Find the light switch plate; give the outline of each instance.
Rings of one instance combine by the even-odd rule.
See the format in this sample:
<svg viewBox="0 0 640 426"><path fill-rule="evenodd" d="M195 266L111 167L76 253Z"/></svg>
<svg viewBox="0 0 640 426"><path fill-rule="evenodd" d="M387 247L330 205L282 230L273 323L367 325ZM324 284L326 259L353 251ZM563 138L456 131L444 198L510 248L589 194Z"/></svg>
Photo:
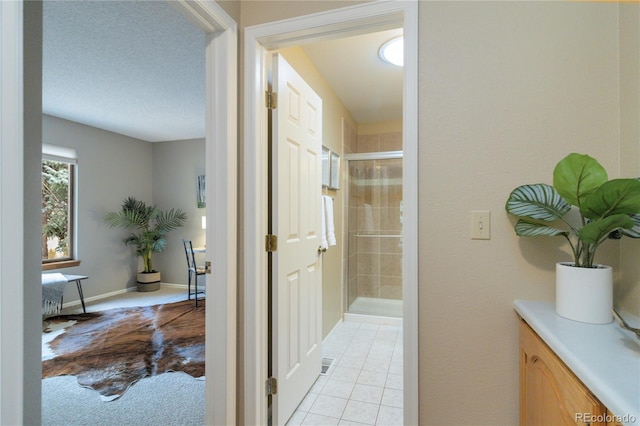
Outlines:
<svg viewBox="0 0 640 426"><path fill-rule="evenodd" d="M471 239L486 240L490 240L490 230L491 226L490 219L490 210L472 210L471 213Z"/></svg>

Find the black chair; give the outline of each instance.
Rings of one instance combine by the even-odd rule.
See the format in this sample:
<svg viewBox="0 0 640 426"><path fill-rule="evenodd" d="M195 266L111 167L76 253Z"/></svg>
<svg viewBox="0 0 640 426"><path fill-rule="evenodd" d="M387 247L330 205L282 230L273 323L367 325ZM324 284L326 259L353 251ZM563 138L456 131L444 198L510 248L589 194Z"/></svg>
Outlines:
<svg viewBox="0 0 640 426"><path fill-rule="evenodd" d="M205 275L206 272L204 267L200 267L196 265L195 257L191 240L184 240L183 238L183 243L187 262L188 270L188 299L190 300L192 295L194 296L195 304L196 308L198 305L198 294L205 294L205 289L198 291L198 276ZM194 280L194 292L191 291L192 275Z"/></svg>

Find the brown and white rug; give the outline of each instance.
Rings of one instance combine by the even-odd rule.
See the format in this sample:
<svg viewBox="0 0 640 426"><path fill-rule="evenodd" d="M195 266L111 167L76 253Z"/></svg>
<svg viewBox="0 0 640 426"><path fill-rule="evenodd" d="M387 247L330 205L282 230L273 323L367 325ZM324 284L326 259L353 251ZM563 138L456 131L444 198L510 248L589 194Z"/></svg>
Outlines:
<svg viewBox="0 0 640 426"><path fill-rule="evenodd" d="M196 378L204 377L205 355L205 302L194 308L193 300L143 307L113 309L101 312L59 316L47 318L45 333L63 325L64 331L48 344L52 353L43 359L43 378L65 375L76 376L79 385L94 389L99 392L103 400L113 400L121 396L130 386L144 377L159 375L166 372L182 371Z"/></svg>

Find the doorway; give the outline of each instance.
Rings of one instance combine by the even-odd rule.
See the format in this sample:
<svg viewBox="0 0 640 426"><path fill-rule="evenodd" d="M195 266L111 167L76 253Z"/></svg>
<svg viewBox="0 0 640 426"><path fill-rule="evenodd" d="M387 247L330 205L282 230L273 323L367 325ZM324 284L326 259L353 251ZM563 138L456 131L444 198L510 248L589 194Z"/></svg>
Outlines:
<svg viewBox="0 0 640 426"><path fill-rule="evenodd" d="M268 51L283 47L324 38L335 38L399 27L403 27L405 39L405 68L403 110L403 144L408 160L402 169L405 183L403 190L404 227L406 234L403 242L407 255L403 257L404 305L404 380L405 422L409 424L417 423L417 377L413 373L417 368L417 3L383 2L363 5L247 28L245 34L245 84L246 93L245 116L245 205L256 207L245 218L245 309L245 405L245 424L266 424L268 413L264 390L267 377L267 321L269 309L266 290L261 284L267 281L267 266L264 241L267 230L266 222L267 208L264 195L267 191L265 180L268 154L266 149L267 125L262 108L266 86L265 64ZM285 419L274 419L281 423Z"/></svg>
<svg viewBox="0 0 640 426"><path fill-rule="evenodd" d="M41 2L0 2L0 53L2 57L0 84L4 108L0 108L0 120L3 124L0 134L0 158L4 180L15 184L0 188L0 200L13 206L11 215L0 215L1 247L13 247L12 255L1 259L3 273L0 279L2 292L13 296L1 298L2 342L11 342L0 348L2 364L1 420L8 424L38 424L40 420L40 386L39 349L41 336L39 259L29 255L40 251L38 194L41 154L39 133L41 117L39 84L23 85L24 81L39 81L42 70L23 62L23 54L38 65L41 46ZM209 101L207 111L207 171L219 184L207 187L208 198L218 200L211 214L216 217L216 227L208 231L212 251L217 263L216 286L211 286L210 298L216 301L207 313L207 342L219 341L225 344L212 345L207 352L207 400L213 401L207 408L207 424L235 424L235 375L236 225L236 74L237 31L235 22L213 1L203 0L175 5L183 8L187 16L208 34L207 55L207 97ZM30 138L23 134L25 121L29 122ZM26 211L36 212L25 216Z"/></svg>

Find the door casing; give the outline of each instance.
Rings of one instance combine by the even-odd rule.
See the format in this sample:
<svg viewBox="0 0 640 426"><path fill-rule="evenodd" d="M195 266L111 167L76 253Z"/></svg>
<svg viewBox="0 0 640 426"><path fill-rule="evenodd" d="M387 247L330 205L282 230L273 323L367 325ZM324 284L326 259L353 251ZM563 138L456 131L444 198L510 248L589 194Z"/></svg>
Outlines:
<svg viewBox="0 0 640 426"><path fill-rule="evenodd" d="M0 424L36 423L27 412L40 413L41 402L40 389L35 386L25 389L24 382L39 371L39 357L25 357L25 348L40 347L40 331L31 327L32 322L39 326L39 311L27 308L40 305L40 286L36 268L26 262L23 247L24 230L40 228L39 221L25 216L23 181L35 179L40 180L39 176L26 175L24 159L40 161L40 154L26 149L23 131L24 117L29 111L24 111L23 50L25 46L23 21L25 16L23 2L0 2L0 132L0 174L3 184L0 188L0 205L11 206L11 214L0 214L0 294L7 297L0 297ZM216 286L209 285L214 308L207 311L206 389L206 420L207 424L235 424L236 406L236 276L237 160L237 24L212 0L179 0L170 2L185 14L191 21L209 35L206 50L207 86L206 172L215 184L207 186L207 198L220 200L209 213L216 218L215 225L207 229L207 236L216 264ZM24 288L25 281L38 288ZM215 340L226 344L212 345Z"/></svg>
<svg viewBox="0 0 640 426"><path fill-rule="evenodd" d="M23 287L26 278L36 278L35 272L26 270L24 266L24 190L24 95L23 32L24 6L22 2L0 2L0 108L0 207L0 281L0 424L24 424L25 398L24 381L35 381L39 368L34 364L31 372L23 363L25 352L34 345L22 343L26 331L35 337L35 330L25 330L25 293ZM40 401L39 389L35 389L27 396Z"/></svg>
<svg viewBox="0 0 640 426"><path fill-rule="evenodd" d="M217 201L207 210L207 223L212 225L206 228L207 259L212 262L215 274L206 276L208 297L206 315L205 343L206 347L205 368L206 383L205 388L205 424L236 424L236 401L237 279L237 88L237 25L214 0L181 0L168 2L177 8L198 27L207 33L206 56L206 103L205 172L207 177L206 198Z"/></svg>
<svg viewBox="0 0 640 426"><path fill-rule="evenodd" d="M267 258L264 248L264 239L267 232L268 205L266 195L268 190L266 181L268 152L267 148L268 128L263 96L267 89L266 58L268 50L293 46L303 42L316 41L368 33L403 26L404 32L403 141L405 160L403 167L404 231L403 271L404 311L403 329L404 349L404 424L418 424L418 349L418 164L418 58L417 54L418 26L418 1L386 1L369 3L245 28L244 55L244 144L244 205L253 207L246 210L244 222L244 343L244 424L267 424L267 399L265 393L265 382L267 378L268 339L267 320L268 313L266 284L268 275Z"/></svg>

